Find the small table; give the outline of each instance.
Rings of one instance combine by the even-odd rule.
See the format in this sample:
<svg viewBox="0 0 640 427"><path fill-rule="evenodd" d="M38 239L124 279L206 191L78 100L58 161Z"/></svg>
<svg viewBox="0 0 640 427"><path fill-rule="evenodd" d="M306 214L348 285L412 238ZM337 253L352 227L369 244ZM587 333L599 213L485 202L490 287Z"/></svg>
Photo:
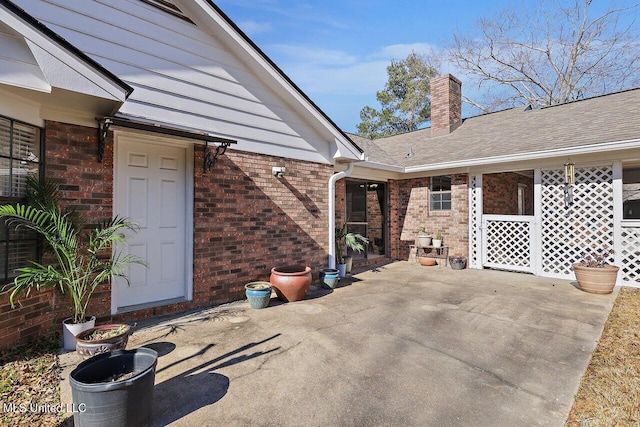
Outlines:
<svg viewBox="0 0 640 427"><path fill-rule="evenodd" d="M426 246L414 245L410 245L416 247L416 262L418 256L427 256L439 259L444 259L444 267L448 266L448 262L449 246L439 246L437 247L432 245ZM430 249L432 253L428 255L426 249ZM442 267L442 263L438 262L439 267Z"/></svg>

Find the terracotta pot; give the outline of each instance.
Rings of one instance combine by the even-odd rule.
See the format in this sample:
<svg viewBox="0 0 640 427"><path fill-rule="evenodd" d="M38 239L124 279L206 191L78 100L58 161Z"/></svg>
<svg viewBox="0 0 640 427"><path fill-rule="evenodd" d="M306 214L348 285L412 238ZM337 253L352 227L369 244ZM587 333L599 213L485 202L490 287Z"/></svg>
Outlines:
<svg viewBox="0 0 640 427"><path fill-rule="evenodd" d="M611 265L607 265L603 268L585 267L576 262L573 267L576 278L581 289L586 292L597 294L608 294L612 292L615 286L619 267Z"/></svg>
<svg viewBox="0 0 640 427"><path fill-rule="evenodd" d="M271 271L270 281L279 299L286 302L290 302L302 300L309 288L312 280L311 271L311 267L293 266L286 266L284 267L274 267Z"/></svg>
<svg viewBox="0 0 640 427"><path fill-rule="evenodd" d="M418 256L419 263L423 266L435 266L436 264L436 259L432 257L428 257L420 256L419 258Z"/></svg>
<svg viewBox="0 0 640 427"><path fill-rule="evenodd" d="M125 349L128 342L128 338L131 332L130 326L125 324L105 324L87 330L80 333L76 336L76 352L85 358L91 357L95 355L115 350ZM117 330L123 326L123 332L115 336L102 339L92 340L88 338L95 332L108 332Z"/></svg>

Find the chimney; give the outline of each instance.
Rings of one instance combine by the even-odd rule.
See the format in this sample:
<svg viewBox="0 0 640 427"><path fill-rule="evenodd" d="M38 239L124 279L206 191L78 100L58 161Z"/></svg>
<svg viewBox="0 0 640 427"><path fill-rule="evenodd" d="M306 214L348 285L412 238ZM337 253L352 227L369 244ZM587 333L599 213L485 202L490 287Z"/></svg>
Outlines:
<svg viewBox="0 0 640 427"><path fill-rule="evenodd" d="M435 137L449 134L455 130L462 122L461 117L461 107L462 103L461 94L461 81L451 74L448 74L432 78L430 83L431 95L431 135Z"/></svg>

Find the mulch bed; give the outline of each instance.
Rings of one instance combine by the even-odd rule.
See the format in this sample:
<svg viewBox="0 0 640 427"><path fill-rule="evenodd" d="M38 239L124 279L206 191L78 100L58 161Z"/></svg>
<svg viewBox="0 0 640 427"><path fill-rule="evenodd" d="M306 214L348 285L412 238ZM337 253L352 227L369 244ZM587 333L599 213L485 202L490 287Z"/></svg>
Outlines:
<svg viewBox="0 0 640 427"><path fill-rule="evenodd" d="M65 409L60 406L60 395L59 384L61 371L58 362L59 340L55 337L34 342L28 346L15 348L5 352L0 353L0 414L0 425L23 426L57 426L66 418Z"/></svg>

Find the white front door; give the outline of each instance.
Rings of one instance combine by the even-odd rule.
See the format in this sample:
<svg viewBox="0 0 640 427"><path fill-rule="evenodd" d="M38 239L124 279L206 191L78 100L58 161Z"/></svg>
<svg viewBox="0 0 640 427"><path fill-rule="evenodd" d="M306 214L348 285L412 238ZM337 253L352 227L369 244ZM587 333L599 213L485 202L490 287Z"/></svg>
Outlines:
<svg viewBox="0 0 640 427"><path fill-rule="evenodd" d="M129 239L126 251L139 256L147 261L149 268L133 265L129 272L131 282L129 286L123 281L115 283L114 295L117 309L142 304L147 304L169 300L186 298L187 294L186 253L187 231L187 148L181 147L133 141L129 137L118 139L116 148L115 181L115 214L128 217L139 225L139 231Z"/></svg>

